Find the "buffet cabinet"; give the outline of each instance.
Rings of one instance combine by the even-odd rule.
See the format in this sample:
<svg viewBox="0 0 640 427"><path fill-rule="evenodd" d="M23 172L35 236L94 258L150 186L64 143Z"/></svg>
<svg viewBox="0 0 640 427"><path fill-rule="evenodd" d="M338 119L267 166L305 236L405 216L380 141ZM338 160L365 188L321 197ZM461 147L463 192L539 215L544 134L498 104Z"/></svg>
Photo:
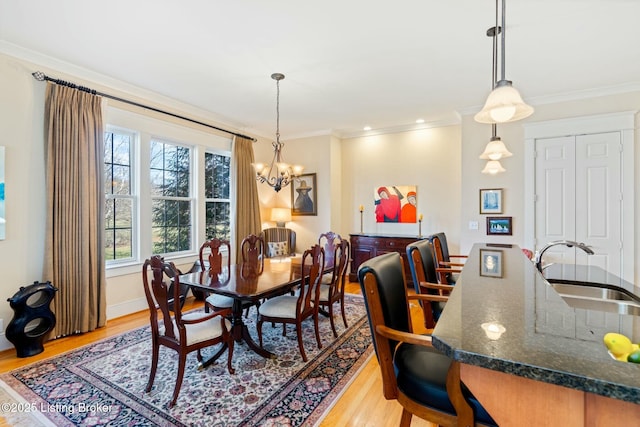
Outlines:
<svg viewBox="0 0 640 427"><path fill-rule="evenodd" d="M383 234L350 234L351 256L351 261L349 275L349 280L356 283L358 279L357 274L359 266L367 260L380 255L391 252L398 252L404 260L405 274L408 286L413 287L412 275L407 261L406 250L406 245L425 238L426 237L393 235Z"/></svg>

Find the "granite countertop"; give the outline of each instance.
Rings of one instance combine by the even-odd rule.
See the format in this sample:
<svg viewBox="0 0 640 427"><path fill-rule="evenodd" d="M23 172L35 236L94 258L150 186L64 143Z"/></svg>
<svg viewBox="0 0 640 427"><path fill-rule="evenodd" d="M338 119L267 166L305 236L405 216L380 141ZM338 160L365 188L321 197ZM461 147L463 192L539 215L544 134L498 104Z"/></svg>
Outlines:
<svg viewBox="0 0 640 427"><path fill-rule="evenodd" d="M634 343L640 342L640 331L634 332L640 319L636 316L573 308L556 292L515 245L492 246L488 244L475 244L433 334L433 345L451 358L460 362L640 404L640 365L616 361L608 353L602 339L606 332L620 332L630 337ZM545 272L546 276L574 280L589 280L596 282L617 280L616 285L620 285L620 279L594 267L550 266ZM484 331L489 324L505 331L497 338ZM488 269L486 262L481 270L481 257L487 262L487 255L492 257Z"/></svg>

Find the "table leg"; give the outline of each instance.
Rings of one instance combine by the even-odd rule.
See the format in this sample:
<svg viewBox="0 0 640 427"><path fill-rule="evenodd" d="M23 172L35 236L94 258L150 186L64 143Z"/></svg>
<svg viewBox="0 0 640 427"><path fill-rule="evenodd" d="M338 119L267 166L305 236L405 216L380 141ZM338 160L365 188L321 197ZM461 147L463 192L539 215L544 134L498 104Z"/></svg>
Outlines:
<svg viewBox="0 0 640 427"><path fill-rule="evenodd" d="M242 314L243 312L242 301L235 299L233 307L232 330L232 334L236 342L244 341L251 350L265 358L276 358L276 355L259 346L253 339L250 334L247 326L244 322Z"/></svg>

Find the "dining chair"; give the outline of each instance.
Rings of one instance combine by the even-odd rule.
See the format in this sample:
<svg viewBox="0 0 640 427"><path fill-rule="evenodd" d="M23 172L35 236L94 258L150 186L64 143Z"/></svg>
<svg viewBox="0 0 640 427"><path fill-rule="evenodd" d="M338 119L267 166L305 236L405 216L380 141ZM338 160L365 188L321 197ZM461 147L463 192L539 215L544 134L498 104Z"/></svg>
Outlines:
<svg viewBox="0 0 640 427"><path fill-rule="evenodd" d="M229 272L231 266L231 248L230 243L226 240L213 238L204 242L199 249L199 262L202 270L210 274L221 274L225 266ZM219 310L233 307L234 299L227 296L216 294L210 294L205 299L205 311L214 310ZM226 257L227 261L225 264L223 261L223 253L220 251L226 249L227 253Z"/></svg>
<svg viewBox="0 0 640 427"><path fill-rule="evenodd" d="M331 277L328 283L321 281L319 289L319 294L318 303L319 309L326 309L330 322L334 337L338 336L335 326L334 320L333 309L334 304L339 302L343 321L345 328L348 327L344 306L344 298L346 279L346 273L349 257L349 241L345 239L341 239L335 247L333 255L334 263L331 273Z"/></svg>
<svg viewBox="0 0 640 427"><path fill-rule="evenodd" d="M250 235L246 236L241 243L241 253L242 263L246 265L253 265L257 272L262 272L264 268L265 248L264 239L260 236L251 233Z"/></svg>
<svg viewBox="0 0 640 427"><path fill-rule="evenodd" d="M430 235L427 239L432 242L436 261L436 267L439 269L446 269L438 272L438 283L445 284L454 285L457 279L457 275L462 271L467 255L451 254L450 255L445 232L441 232ZM451 261L452 258L460 260L456 262Z"/></svg>
<svg viewBox="0 0 640 427"><path fill-rule="evenodd" d="M282 323L284 328L288 324L295 324L298 343L303 362L308 360L304 348L302 336L302 322L312 316L318 348L322 348L319 332L318 317L318 307L317 302L320 273L324 268L324 250L319 245L315 245L303 253L300 269L301 281L299 288L295 295L287 294L274 297L266 300L258 307L258 315L257 328L260 348L263 344L262 329L263 322ZM284 336L287 329L283 329Z"/></svg>
<svg viewBox="0 0 640 427"><path fill-rule="evenodd" d="M332 266L334 262L334 257L336 246L343 240L339 234L332 231L328 231L328 232L320 234L318 240L318 244L324 249L326 258L325 263L328 266Z"/></svg>
<svg viewBox="0 0 640 427"><path fill-rule="evenodd" d="M403 408L400 427L409 427L413 414L434 424L446 426L497 425L491 417L461 381L459 362L451 360L432 346L431 337L413 333L409 308L409 299L420 299L421 295L407 295L404 268L399 254L394 252L384 254L366 261L359 268L358 277L364 298L375 350L381 372L384 397L388 400L397 400Z"/></svg>
<svg viewBox="0 0 640 427"><path fill-rule="evenodd" d="M430 295L431 300L419 300L424 318L424 324L427 329L433 329L441 313L448 298L448 294L453 289L452 285L439 284L432 243L428 239L424 239L412 243L406 246L407 260L409 265L416 294Z"/></svg>
<svg viewBox="0 0 640 427"><path fill-rule="evenodd" d="M160 345L175 350L178 354L178 367L176 381L173 394L168 405L169 409L175 405L179 394L184 374L187 354L196 351L199 365L203 365L201 349L220 344L220 349L205 364L215 361L228 349L227 368L231 375L235 372L231 364L233 354L234 342L230 332L231 324L226 317L231 315L231 310L227 309L209 313L195 312L183 314L180 304L174 304L180 297L180 288L179 275L173 275L173 294L169 293L170 286L165 279L167 264L175 271L175 266L171 263L165 263L161 256L154 256L144 261L142 269L142 277L146 299L149 307L152 341L152 360L149 380L145 392L151 392L157 369ZM173 316L170 309L173 305Z"/></svg>

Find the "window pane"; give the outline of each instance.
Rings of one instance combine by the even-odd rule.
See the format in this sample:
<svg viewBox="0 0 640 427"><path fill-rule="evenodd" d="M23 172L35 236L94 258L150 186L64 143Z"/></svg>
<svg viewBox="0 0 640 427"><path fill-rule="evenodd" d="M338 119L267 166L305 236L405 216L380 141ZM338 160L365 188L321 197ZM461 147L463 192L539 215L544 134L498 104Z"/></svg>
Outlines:
<svg viewBox="0 0 640 427"><path fill-rule="evenodd" d="M114 162L112 160L113 134L112 132L105 132L104 143L104 155L105 153L104 162L106 163L110 163Z"/></svg>
<svg viewBox="0 0 640 427"><path fill-rule="evenodd" d="M105 202L105 229L111 229L115 227L115 199L106 199Z"/></svg>
<svg viewBox="0 0 640 427"><path fill-rule="evenodd" d="M150 172L150 177L151 195L156 196L163 195L164 191L163 190L163 171L159 170L151 169Z"/></svg>
<svg viewBox="0 0 640 427"><path fill-rule="evenodd" d="M105 163L104 168L104 184L105 194L113 194L113 165L110 163Z"/></svg>
<svg viewBox="0 0 640 427"><path fill-rule="evenodd" d="M158 169L162 170L164 162L163 152L164 144L160 143L156 141L151 141L150 158L150 169Z"/></svg>
<svg viewBox="0 0 640 427"><path fill-rule="evenodd" d="M164 174L163 193L164 196L177 196L176 187L177 189L177 179L176 172L169 170L165 170Z"/></svg>
<svg viewBox="0 0 640 427"><path fill-rule="evenodd" d="M114 165L112 168L112 194L118 194L127 195L131 194L130 187L130 166L122 166Z"/></svg>
<svg viewBox="0 0 640 427"><path fill-rule="evenodd" d="M121 165L130 165L130 147L131 139L130 135L122 134L115 134L113 140L113 163Z"/></svg>
<svg viewBox="0 0 640 427"><path fill-rule="evenodd" d="M115 230L115 259L121 259L132 258L133 254L132 247L132 229L122 229L120 230Z"/></svg>
<svg viewBox="0 0 640 427"><path fill-rule="evenodd" d="M131 229L133 222L133 204L131 199L126 199L122 198L120 199L115 199L115 228L126 228Z"/></svg>
<svg viewBox="0 0 640 427"><path fill-rule="evenodd" d="M226 202L206 202L206 238L217 238L229 240L230 238L230 204Z"/></svg>

